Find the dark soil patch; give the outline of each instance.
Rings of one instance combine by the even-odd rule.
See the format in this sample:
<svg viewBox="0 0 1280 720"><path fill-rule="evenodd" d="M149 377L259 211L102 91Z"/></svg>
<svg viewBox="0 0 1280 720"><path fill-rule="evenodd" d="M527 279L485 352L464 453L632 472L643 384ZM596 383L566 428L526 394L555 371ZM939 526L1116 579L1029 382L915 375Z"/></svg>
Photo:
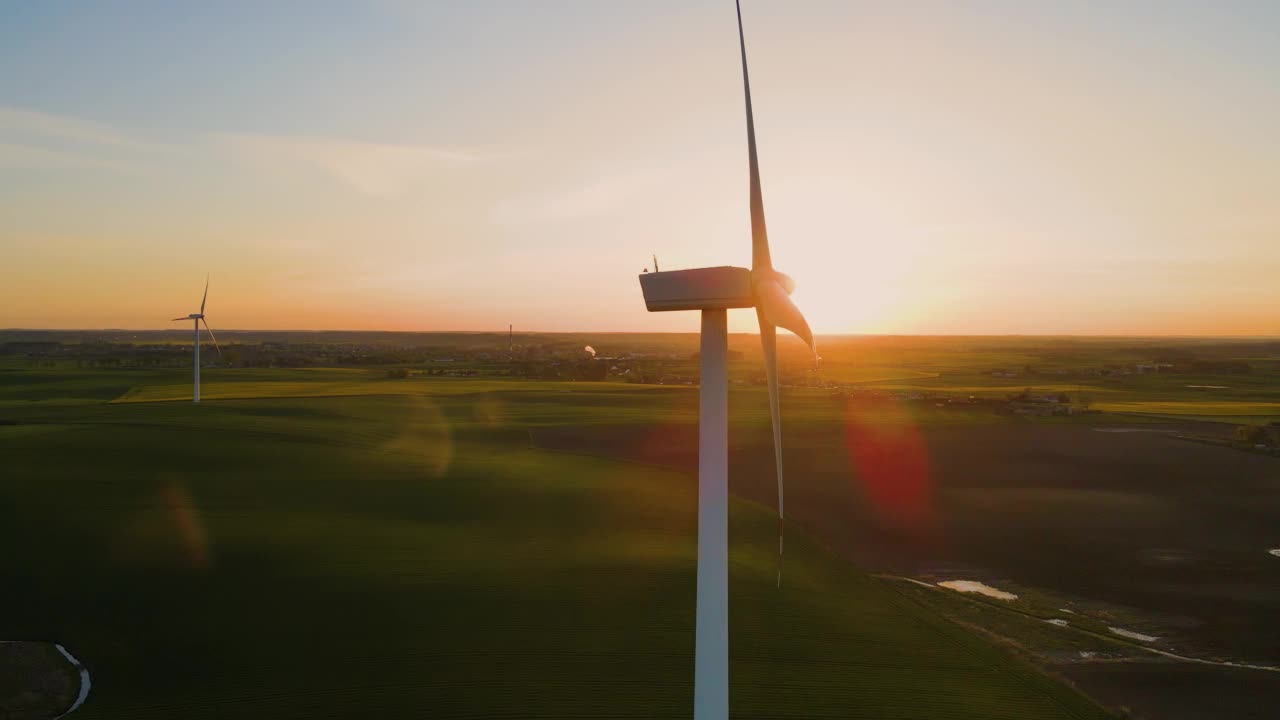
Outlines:
<svg viewBox="0 0 1280 720"><path fill-rule="evenodd" d="M0 720L42 720L56 717L72 705L79 687L79 676L51 643L10 641L0 643Z"/></svg>
<svg viewBox="0 0 1280 720"><path fill-rule="evenodd" d="M1106 705L1130 709L1133 717L1154 720L1219 720L1225 718L1237 720L1259 720L1275 718L1280 704L1280 673L1161 662L1123 662L1065 666L1058 670L1082 690Z"/></svg>

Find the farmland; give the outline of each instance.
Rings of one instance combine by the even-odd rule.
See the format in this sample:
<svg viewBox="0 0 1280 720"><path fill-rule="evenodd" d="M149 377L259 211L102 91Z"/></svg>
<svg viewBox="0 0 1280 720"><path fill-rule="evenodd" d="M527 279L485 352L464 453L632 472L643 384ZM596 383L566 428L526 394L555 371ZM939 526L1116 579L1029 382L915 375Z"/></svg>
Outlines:
<svg viewBox="0 0 1280 720"><path fill-rule="evenodd" d="M816 367L801 342L786 335L780 342L781 376L785 384L950 399L1000 400L1023 392L1067 396L1072 407L1138 416L1174 416L1256 423L1280 421L1280 341L1264 339L949 337L886 337L830 336L818 338L822 361ZM377 392L373 388L339 387L343 380L359 384L381 368L405 368L412 374L555 381L589 379L624 383L686 385L697 382L696 336L675 334L585 334L506 333L310 333L223 331L224 356L205 358L210 369L236 369L218 376L220 384L267 380L272 394L321 395ZM26 390L10 389L7 402L26 396L41 397L41 378L53 378L65 403L78 396L68 371L106 369L112 373L86 375L88 399L147 400L178 399L187 389L187 376L173 370L190 367L189 335L180 331L0 331L0 368L59 371L51 375L28 372L21 377ZM759 384L763 378L756 336L730 335L730 375L736 384ZM312 372L289 377L300 386L287 390L277 386L281 376L261 371L285 368ZM239 387L245 398L264 388ZM600 354L594 359L583 352L589 344Z"/></svg>
<svg viewBox="0 0 1280 720"><path fill-rule="evenodd" d="M796 392L787 397L788 514L865 568L942 579L957 573L977 573L1056 591L1064 596L1106 601L1178 617L1160 633L1210 654L1275 663L1280 637L1266 630L1262 617L1280 607L1273 580L1280 568L1267 550L1275 545L1274 526L1280 511L1280 464L1277 459L1180 439L1197 428L1167 423L1104 425L1031 421L961 423L953 416L919 422L911 411L889 401L870 406L845 403L834 420L830 398ZM641 429L617 425L535 431L534 437L548 446L691 469L696 459L696 428L669 424ZM775 492L768 470L767 419L743 412L744 420L731 435L731 487L739 494L767 504ZM741 392L739 405L762 407L763 395Z"/></svg>
<svg viewBox="0 0 1280 720"><path fill-rule="evenodd" d="M284 345L280 358L362 357L359 365L286 367L210 362L200 407L189 404L189 368L139 361L139 345L105 365L74 349L0 357L0 535L4 573L19 589L0 599L0 638L65 641L94 672L94 695L83 717L217 717L242 711L273 717L396 715L431 708L438 717L685 716L691 695L697 391L683 380L654 385L634 378L697 375L689 336L516 336L514 358L504 358L505 335L443 335L417 340L332 336L333 345ZM1173 341L992 338L824 338L817 371L790 342L783 347L788 538L783 587L775 589L774 484L765 397L752 336L733 336L730 446L733 706L741 717L1094 717L1098 706L1033 669L1028 660L1072 680L1108 707L1132 707L1139 717L1210 717L1211 693L1235 683L1253 688L1232 715L1264 717L1280 698L1280 674L1174 662L1143 647L1208 661L1280 665L1278 573L1280 458L1231 442L1233 423L1271 423L1280 399L1280 351L1274 341ZM1020 596L995 614L899 580L980 580ZM1039 417L1006 412L1005 398L1031 390L1037 395L1066 394L1078 413ZM566 382L591 343L610 368L605 382ZM1149 643L1113 636L1111 625L1158 639ZM264 340L227 332L229 347Z"/></svg>
<svg viewBox="0 0 1280 720"><path fill-rule="evenodd" d="M440 379L402 381L399 395L381 390L389 382L370 372L363 383L337 372L341 395L315 398L309 371L268 371L240 382L207 373L208 403L142 402L132 387L110 401L120 374L109 371L66 372L67 398L53 376L22 381L22 369L8 373L0 448L6 470L0 488L0 543L6 591L0 601L0 634L7 638L57 640L72 648L94 675L94 691L77 718L406 716L459 717L684 717L691 701L695 493L689 472L531 446L538 429L681 422L689 408L689 389ZM775 588L773 520L767 507L736 499L731 516L733 706L738 717L1102 718L1098 707L976 635L966 632L854 569L814 539L793 532L782 590ZM278 384L277 398L245 399L240 391L260 391ZM159 381L164 388L181 382L176 373Z"/></svg>

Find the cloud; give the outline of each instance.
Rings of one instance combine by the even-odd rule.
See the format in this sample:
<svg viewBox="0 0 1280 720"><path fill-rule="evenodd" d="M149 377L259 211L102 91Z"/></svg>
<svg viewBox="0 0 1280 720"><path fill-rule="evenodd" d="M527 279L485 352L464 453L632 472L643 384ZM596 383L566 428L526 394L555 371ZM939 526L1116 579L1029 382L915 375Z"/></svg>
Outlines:
<svg viewBox="0 0 1280 720"><path fill-rule="evenodd" d="M147 163L152 155L176 151L176 147L143 140L106 125L83 119L20 108L0 106L0 165L28 169L62 169L90 167L129 171Z"/></svg>
<svg viewBox="0 0 1280 720"><path fill-rule="evenodd" d="M217 133L189 138L184 144L167 144L144 139L113 127L80 118L0 105L0 166L26 169L41 168L59 169L97 167L129 171L152 164L165 155L233 150L242 161L273 168L286 164L316 171L365 195L380 196L400 195L422 181L502 156L424 145L364 142L323 136Z"/></svg>
<svg viewBox="0 0 1280 720"><path fill-rule="evenodd" d="M470 166L492 157L454 149L417 145L374 143L313 136L288 136L253 134L223 134L215 136L216 141L239 152L252 161L264 161L275 164L282 160L308 167L360 192L372 196L389 196L402 194L420 182L459 168Z"/></svg>
<svg viewBox="0 0 1280 720"><path fill-rule="evenodd" d="M124 171L132 171L130 166L77 153L32 146L0 142L0 168L13 168L25 170L55 169L74 169L92 167Z"/></svg>
<svg viewBox="0 0 1280 720"><path fill-rule="evenodd" d="M0 106L0 135L5 137L24 136L75 142L84 144L103 145L122 147L145 147L149 144L128 137L109 127L81 119L18 108Z"/></svg>
<svg viewBox="0 0 1280 720"><path fill-rule="evenodd" d="M634 203L635 197L660 185L664 176L651 172L642 172L598 178L578 185L531 193L501 202L492 211L493 221L501 225L521 225L532 222L566 222L613 213Z"/></svg>

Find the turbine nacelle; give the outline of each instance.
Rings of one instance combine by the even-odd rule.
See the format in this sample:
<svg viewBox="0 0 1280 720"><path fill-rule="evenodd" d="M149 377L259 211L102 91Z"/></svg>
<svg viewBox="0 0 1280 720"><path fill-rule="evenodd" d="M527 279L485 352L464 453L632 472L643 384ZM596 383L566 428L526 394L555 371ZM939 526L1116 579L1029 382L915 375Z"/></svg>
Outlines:
<svg viewBox="0 0 1280 720"><path fill-rule="evenodd" d="M809 326L789 296L796 286L792 278L771 268L753 271L731 265L662 272L646 273L638 275L648 311L652 312L718 309L757 308L764 325L784 328L801 338L812 350L816 350Z"/></svg>
<svg viewBox="0 0 1280 720"><path fill-rule="evenodd" d="M741 267L720 266L641 274L639 278L648 312L715 309L748 308L755 306L754 284L751 271Z"/></svg>

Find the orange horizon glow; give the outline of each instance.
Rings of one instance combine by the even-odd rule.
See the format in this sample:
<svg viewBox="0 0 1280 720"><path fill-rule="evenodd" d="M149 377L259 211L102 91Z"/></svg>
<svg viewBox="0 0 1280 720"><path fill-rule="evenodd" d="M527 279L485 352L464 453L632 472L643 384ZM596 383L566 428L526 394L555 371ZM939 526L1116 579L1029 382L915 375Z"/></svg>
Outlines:
<svg viewBox="0 0 1280 720"><path fill-rule="evenodd" d="M67 18L32 7L0 31L0 328L182 330L167 319L195 311L206 272L211 275L208 321L216 329L444 331L697 332L696 313L646 313L636 278L655 252L664 269L750 263L745 132L733 14L719 3L655 3L640 7L582 3L494 18L470 7L371 7L344 16L273 9L246 23L242 8L214 7L198 29L176 11L122 19L88 8ZM1280 336L1280 145L1272 137L1280 122L1280 50L1260 28L1275 27L1280 11L1228 3L1169 9L1158 33L1141 7L1122 2L1103 8L1009 6L853 7L830 0L744 6L766 211L774 264L797 280L796 301L817 334L1269 337ZM349 43L354 70L333 65L332 42ZM731 313L730 331L755 332L752 312ZM111 53L111 37L132 43L132 54ZM186 32L192 52L173 57ZM36 66L48 82L29 82Z"/></svg>

